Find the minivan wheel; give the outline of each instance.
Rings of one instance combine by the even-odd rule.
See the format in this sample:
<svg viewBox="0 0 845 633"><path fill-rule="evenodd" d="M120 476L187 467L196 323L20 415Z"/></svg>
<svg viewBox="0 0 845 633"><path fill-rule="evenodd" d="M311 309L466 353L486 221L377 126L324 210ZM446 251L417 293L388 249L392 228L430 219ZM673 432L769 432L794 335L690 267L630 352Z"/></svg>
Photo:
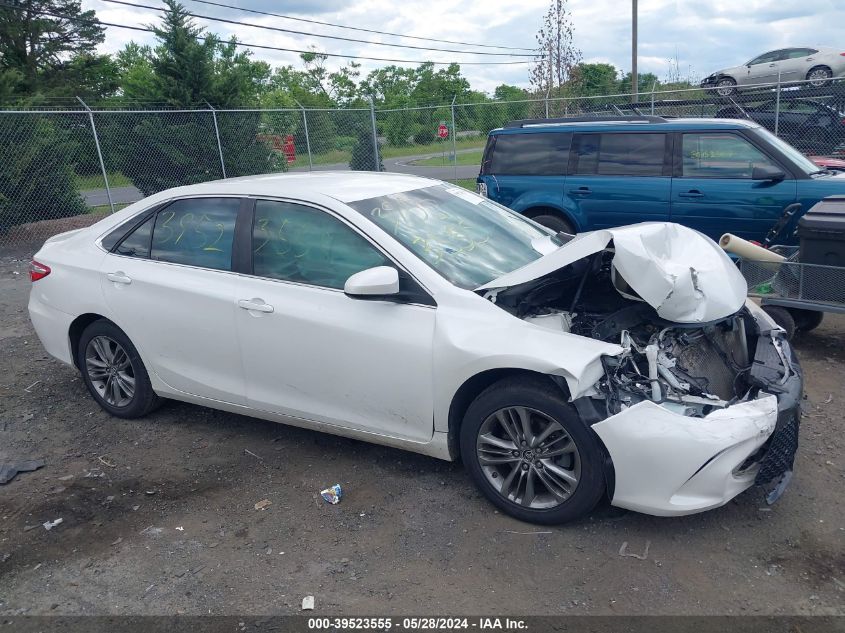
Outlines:
<svg viewBox="0 0 845 633"><path fill-rule="evenodd" d="M480 394L467 410L460 432L461 455L468 472L483 494L502 511L520 520L542 524L560 524L583 517L595 506L605 491L603 471L604 455L598 439L589 427L582 422L575 409L551 380L536 378L516 378L499 381Z"/></svg>
<svg viewBox="0 0 845 633"><path fill-rule="evenodd" d="M534 221L558 233L562 232L567 234L574 235L575 233L575 229L568 220L558 215L546 214L542 214L532 218Z"/></svg>
<svg viewBox="0 0 845 633"><path fill-rule="evenodd" d="M82 333L77 350L77 362L88 390L101 407L114 416L125 418L133 418L140 417L150 412L160 404L160 399L153 390L146 370L134 346L125 334L115 325L105 320L98 320L88 326Z"/></svg>

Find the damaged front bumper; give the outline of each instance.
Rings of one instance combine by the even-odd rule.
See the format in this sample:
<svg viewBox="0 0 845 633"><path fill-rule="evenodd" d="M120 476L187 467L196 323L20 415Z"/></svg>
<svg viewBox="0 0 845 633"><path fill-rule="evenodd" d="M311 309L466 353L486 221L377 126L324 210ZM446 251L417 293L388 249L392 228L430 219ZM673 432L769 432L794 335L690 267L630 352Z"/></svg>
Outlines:
<svg viewBox="0 0 845 633"><path fill-rule="evenodd" d="M760 388L755 399L737 403L699 418L684 416L656 402L643 401L597 423L592 427L604 443L613 464L615 479L611 497L613 505L654 515L675 516L696 513L723 505L754 484L768 486L767 500L772 503L782 494L791 477L794 458L797 447L803 381L800 366L786 339L779 332L760 332L750 380Z"/></svg>

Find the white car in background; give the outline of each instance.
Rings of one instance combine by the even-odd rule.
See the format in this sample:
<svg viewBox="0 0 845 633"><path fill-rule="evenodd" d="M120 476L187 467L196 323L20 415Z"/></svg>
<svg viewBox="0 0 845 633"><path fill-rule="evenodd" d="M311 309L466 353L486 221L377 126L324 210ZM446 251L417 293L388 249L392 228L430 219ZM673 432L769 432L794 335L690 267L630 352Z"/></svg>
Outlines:
<svg viewBox="0 0 845 633"><path fill-rule="evenodd" d="M711 74L700 83L701 87L712 89L720 96L730 96L744 87L770 85L789 82L809 81L808 86L819 87L827 85L831 79L845 77L845 52L841 49L814 47L797 47L773 50L760 55L737 67L723 69Z"/></svg>
<svg viewBox="0 0 845 633"><path fill-rule="evenodd" d="M720 506L755 483L768 485L770 502L779 496L789 479L798 437L801 370L781 330L755 305L747 302L745 280L715 243L691 229L668 223L650 223L571 236L557 234L485 198L443 182L403 175L347 172L260 176L211 182L160 192L93 225L49 239L31 263L30 317L47 352L80 371L92 396L111 415L129 418L144 416L167 398L397 447L448 460L461 459L482 492L503 511L524 520L554 524L583 516L606 494L614 505L657 515L684 515Z"/></svg>

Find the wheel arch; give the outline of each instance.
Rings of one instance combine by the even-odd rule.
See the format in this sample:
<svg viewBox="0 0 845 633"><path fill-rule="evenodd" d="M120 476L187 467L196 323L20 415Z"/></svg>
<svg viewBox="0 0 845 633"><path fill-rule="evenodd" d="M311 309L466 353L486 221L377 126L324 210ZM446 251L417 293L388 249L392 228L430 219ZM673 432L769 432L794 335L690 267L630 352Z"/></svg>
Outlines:
<svg viewBox="0 0 845 633"><path fill-rule="evenodd" d="M805 79L807 79L813 70L820 69L824 69L828 70L831 74L831 79L833 74L832 68L826 64L817 64L811 67L810 67L805 75Z"/></svg>
<svg viewBox="0 0 845 633"><path fill-rule="evenodd" d="M547 205L533 205L521 211L522 215L532 219L544 215L559 215L570 224L576 231L580 228L578 223L571 212L562 207Z"/></svg>
<svg viewBox="0 0 845 633"><path fill-rule="evenodd" d="M70 325L68 335L68 339L73 363L76 368L81 370L78 359L78 347L83 332L89 325L99 320L103 320L114 323L102 315L95 313L85 313L76 317Z"/></svg>
<svg viewBox="0 0 845 633"><path fill-rule="evenodd" d="M559 389L568 400L570 394L564 377L544 373L521 368L510 367L489 369L478 373L465 380L453 395L449 408L448 417L448 445L450 457L455 461L460 460L460 428L467 410L471 403L486 389L495 383L508 378L529 377L548 381L550 388Z"/></svg>

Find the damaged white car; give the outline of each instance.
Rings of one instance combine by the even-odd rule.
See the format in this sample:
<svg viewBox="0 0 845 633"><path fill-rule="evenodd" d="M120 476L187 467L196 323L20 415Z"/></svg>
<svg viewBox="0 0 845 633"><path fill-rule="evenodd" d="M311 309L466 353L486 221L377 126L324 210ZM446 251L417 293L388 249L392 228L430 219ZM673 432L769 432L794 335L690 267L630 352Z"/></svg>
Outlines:
<svg viewBox="0 0 845 633"><path fill-rule="evenodd" d="M89 227L51 238L32 260L29 315L47 352L80 370L91 395L112 415L139 418L169 398L462 461L484 495L505 512L531 522L558 523L584 516L605 494L613 505L655 515L684 515L720 506L754 484L762 485L772 503L789 483L798 436L802 382L800 366L779 328L747 298L745 282L727 256L709 238L676 224L648 223L572 236L558 235L482 197L442 182L395 174L325 173L261 176L212 182L160 192Z"/></svg>

